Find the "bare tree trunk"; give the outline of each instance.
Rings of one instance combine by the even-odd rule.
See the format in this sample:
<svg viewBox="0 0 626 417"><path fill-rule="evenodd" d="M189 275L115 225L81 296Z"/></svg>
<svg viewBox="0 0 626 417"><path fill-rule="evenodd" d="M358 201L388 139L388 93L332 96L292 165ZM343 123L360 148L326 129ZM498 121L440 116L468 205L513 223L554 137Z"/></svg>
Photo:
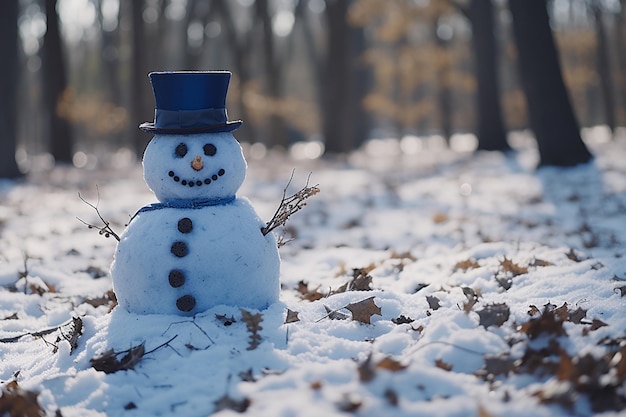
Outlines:
<svg viewBox="0 0 626 417"><path fill-rule="evenodd" d="M618 77L617 77L619 85L616 93L621 100L621 113L622 117L620 121L623 125L626 125L626 39L626 0L620 0L620 11L616 14L614 23L616 44L617 50L615 54L618 65L617 67Z"/></svg>
<svg viewBox="0 0 626 417"><path fill-rule="evenodd" d="M609 57L609 49L606 31L600 7L596 2L591 5L594 16L596 33L598 41L598 45L596 57L596 63L601 90L604 109L605 121L612 134L616 125L615 106L613 92L615 88L612 77L611 69L611 65Z"/></svg>
<svg viewBox="0 0 626 417"><path fill-rule="evenodd" d="M518 53L518 62L520 70L522 85L528 105L530 125L537 139L540 156L540 166L550 165L557 166L571 166L588 162L592 157L580 136L579 127L563 80L556 47L551 29L545 0L509 0L509 6L513 19L513 30Z"/></svg>
<svg viewBox="0 0 626 417"><path fill-rule="evenodd" d="M453 133L452 118L452 96L450 88L451 72L450 63L446 59L436 73L437 100L439 115L439 120L442 134L448 144ZM433 22L432 28L433 38L439 50L443 52L448 48L448 40L443 39L438 36L437 31L439 23L438 16Z"/></svg>
<svg viewBox="0 0 626 417"><path fill-rule="evenodd" d="M505 151L511 149L507 143L500 102L500 92L497 61L496 41L494 24L493 5L491 0L470 0L468 13L472 29L473 39L472 43L474 55L474 67L477 83L477 124L478 150L496 150Z"/></svg>
<svg viewBox="0 0 626 417"><path fill-rule="evenodd" d="M49 147L52 154L57 162L67 163L72 161L73 151L73 137L71 127L68 121L59 116L58 106L67 86L67 82L61 37L56 9L57 0L45 0L45 8L47 27L44 37L42 67L46 109L48 116Z"/></svg>
<svg viewBox="0 0 626 417"><path fill-rule="evenodd" d="M284 72L284 68L282 60L276 50L272 25L272 17L269 9L270 5L268 0L255 0L257 18L261 21L263 35L262 40L263 44L265 71L265 76L267 83L268 94L271 100L280 100L282 96L282 83ZM268 136L272 145L277 145L286 148L289 144L289 140L286 123L280 115L272 114L269 120Z"/></svg>
<svg viewBox="0 0 626 417"><path fill-rule="evenodd" d="M133 147L137 156L141 158L146 146L150 139L149 135L138 129L138 125L143 122L151 120L153 116L146 114L146 107L147 97L151 96L147 75L148 71L146 67L146 56L145 51L147 47L145 43L143 12L143 1L138 0L130 1L132 26L132 47L131 70L130 82L131 88L131 95L130 122Z"/></svg>
<svg viewBox="0 0 626 417"><path fill-rule="evenodd" d="M217 12L222 18L227 39L229 40L229 46L232 53L235 70L239 80L238 96L237 97L239 112L238 118L242 119L244 123L238 131L236 135L239 141L254 142L256 139L256 133L251 123L246 123L248 114L244 99L245 85L250 79L250 72L248 67L249 57L248 58L249 51L250 39L240 40L235 24L235 19L229 2L225 0L214 0Z"/></svg>
<svg viewBox="0 0 626 417"><path fill-rule="evenodd" d="M357 108L361 106L361 100L358 96L357 76L360 66L359 59L363 51L364 46L362 42L357 42L359 34L353 32L363 28L350 28L347 21L347 13L351 2L342 0L326 0L327 34L327 53L325 62L323 86L324 90L322 116L326 153L345 153L352 150L365 139L357 136L361 133L355 128L359 122L364 124L365 120L358 120Z"/></svg>
<svg viewBox="0 0 626 417"><path fill-rule="evenodd" d="M0 178L16 178L22 175L18 168L15 158L17 139L17 104L18 66L19 59L18 50L18 28L17 24L18 18L19 0L9 0L3 4L3 10L0 14L0 54L5 58L4 65L0 66L0 104Z"/></svg>

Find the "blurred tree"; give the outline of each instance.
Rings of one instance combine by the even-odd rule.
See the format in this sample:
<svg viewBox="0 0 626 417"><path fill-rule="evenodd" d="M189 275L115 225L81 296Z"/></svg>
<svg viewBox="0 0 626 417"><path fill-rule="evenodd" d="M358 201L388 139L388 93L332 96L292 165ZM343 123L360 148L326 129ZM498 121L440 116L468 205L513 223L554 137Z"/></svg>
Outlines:
<svg viewBox="0 0 626 417"><path fill-rule="evenodd" d="M256 17L255 21L261 25L261 36L266 85L266 90L269 101L275 103L282 99L283 93L283 84L285 69L285 53L282 54L277 51L273 27L272 26L272 16L270 8L270 2L267 0L255 0L255 13ZM289 141L285 120L275 111L269 115L267 134L272 144L287 148Z"/></svg>
<svg viewBox="0 0 626 417"><path fill-rule="evenodd" d="M432 35L436 48L437 55L441 56L446 58L442 59L439 66L439 70L435 72L435 80L437 87L437 92L436 96L438 107L439 123L443 137L449 143L453 133L453 125L452 118L453 114L452 81L453 76L451 59L446 59L450 54L449 50L452 37L452 33L448 34L450 29L446 28L442 28L441 23L445 10L434 14L432 21Z"/></svg>
<svg viewBox="0 0 626 417"><path fill-rule="evenodd" d="M530 125L537 139L540 156L540 165L571 166L590 161L591 156L580 136L579 127L562 76L556 48L551 28L545 0L509 0L509 6L512 16L513 30L518 53L518 59L522 84L528 105Z"/></svg>
<svg viewBox="0 0 626 417"><path fill-rule="evenodd" d="M491 0L471 0L467 12L472 28L472 44L474 56L474 67L477 83L476 101L477 105L477 122L476 131L479 150L499 150L504 151L510 149L506 139L506 133L503 121L500 100L500 92L498 72L495 30L493 5Z"/></svg>
<svg viewBox="0 0 626 417"><path fill-rule="evenodd" d="M138 158L141 158L146 146L151 136L137 128L140 123L151 120L152 116L147 109L148 98L151 97L150 89L147 75L149 70L146 66L146 49L153 46L146 44L144 21L143 15L144 9L144 0L135 0L124 4L130 7L130 11L132 26L132 49L131 64L130 85L131 97L130 112L132 143L134 151Z"/></svg>
<svg viewBox="0 0 626 417"><path fill-rule="evenodd" d="M615 88L613 81L609 53L609 48L606 30L603 16L602 5L596 0L589 5L594 18L597 41L596 63L597 73L600 85L600 89L604 113L605 122L611 132L615 131L616 122L614 96L613 96Z"/></svg>
<svg viewBox="0 0 626 417"><path fill-rule="evenodd" d="M616 55L618 64L617 69L619 84L618 95L621 99L621 105L620 122L624 125L626 125L626 0L620 0L620 7L618 13L615 14L614 29L616 44Z"/></svg>
<svg viewBox="0 0 626 417"><path fill-rule="evenodd" d="M18 73L19 58L18 49L18 18L19 0L10 0L3 3L3 10L0 14L0 53L4 58L4 63L0 68L0 106L0 178L16 178L22 175L18 168L15 157L17 138L17 87L19 78Z"/></svg>
<svg viewBox="0 0 626 417"><path fill-rule="evenodd" d="M120 6L118 9L117 23L114 28L106 27L107 24L103 13L103 0L96 0L96 14L100 29L102 54L101 55L101 74L103 78L104 88L104 92L107 98L112 102L116 104L120 104L122 100L121 93L121 81L119 75L119 32Z"/></svg>
<svg viewBox="0 0 626 417"><path fill-rule="evenodd" d="M255 136L253 125L250 121L248 109L245 103L245 87L251 77L250 71L248 67L250 47L252 43L251 35L252 31L244 34L240 34L235 23L236 16L232 9L233 3L226 0L214 0L215 6L217 10L217 14L221 17L221 21L224 26L225 35L231 54L235 73L237 77L237 85L236 94L239 114L238 118L244 120L244 124L237 132L237 136L239 140L247 142L255 142Z"/></svg>
<svg viewBox="0 0 626 417"><path fill-rule="evenodd" d="M43 52L42 67L45 102L48 120L47 129L50 151L57 162L67 163L72 161L74 141L70 123L59 115L58 107L67 88L67 79L62 41L59 26L58 14L56 8L58 0L45 0L46 28L43 41Z"/></svg>
<svg viewBox="0 0 626 417"><path fill-rule="evenodd" d="M325 16L327 28L327 35L323 73L323 84L318 88L323 88L323 107L321 112L323 135L325 139L325 149L327 153L343 153L351 151L365 141L363 125L368 119L362 115L362 101L365 95L363 90L365 66L361 59L365 49L364 28L351 26L348 21L348 11L352 2L345 0L326 0Z"/></svg>

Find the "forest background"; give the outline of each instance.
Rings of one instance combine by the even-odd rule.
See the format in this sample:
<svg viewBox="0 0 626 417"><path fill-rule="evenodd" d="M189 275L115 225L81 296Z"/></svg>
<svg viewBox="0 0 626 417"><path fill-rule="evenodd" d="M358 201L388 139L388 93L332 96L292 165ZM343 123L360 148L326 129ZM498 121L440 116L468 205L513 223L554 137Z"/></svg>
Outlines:
<svg viewBox="0 0 626 417"><path fill-rule="evenodd" d="M139 159L150 136L136 129L139 123L153 119L154 105L147 75L150 71L227 69L233 72L228 101L229 117L246 121L236 136L261 158L268 149L290 149L303 159L352 151L373 138L398 138L403 152L415 151L421 137L437 137L453 147L456 136L475 148L507 150L506 132L529 128L535 130L544 164L572 165L589 159L584 146L572 146L581 127L603 126L609 139L626 126L626 16L624 0L324 0L12 0L3 2L0 43L4 63L0 68L0 136L2 177L15 177L33 170L49 169L56 163L72 163L79 168L93 168L108 163L106 155L125 160ZM548 132L554 152L580 154L572 159L551 158L541 146L538 117L555 121ZM565 97L573 106L572 117L549 114L551 108L567 108L569 103L549 101L557 96L550 88L563 81ZM531 77L551 74L551 57L559 77L545 81L533 106ZM549 105L534 121L528 110L545 102ZM551 38L533 42L545 25ZM523 57L524 40L530 41L532 55Z"/></svg>

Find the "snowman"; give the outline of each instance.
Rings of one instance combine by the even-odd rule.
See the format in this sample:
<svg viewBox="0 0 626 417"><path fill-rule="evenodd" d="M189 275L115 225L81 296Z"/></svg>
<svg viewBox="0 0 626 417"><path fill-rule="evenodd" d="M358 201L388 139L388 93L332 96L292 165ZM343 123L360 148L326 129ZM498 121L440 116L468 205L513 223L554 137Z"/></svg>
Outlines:
<svg viewBox="0 0 626 417"><path fill-rule="evenodd" d="M140 129L154 134L145 151L143 159L144 180L160 202L140 208L120 238L111 268L114 289L120 306L131 313L194 315L218 305L224 305L261 309L278 300L280 261L276 241L272 234L264 235L261 230L264 224L248 200L235 195L245 178L247 166L240 146L231 132L241 126L242 121L228 121L225 104L230 72L158 72L149 74L156 103L154 122L142 123Z"/></svg>

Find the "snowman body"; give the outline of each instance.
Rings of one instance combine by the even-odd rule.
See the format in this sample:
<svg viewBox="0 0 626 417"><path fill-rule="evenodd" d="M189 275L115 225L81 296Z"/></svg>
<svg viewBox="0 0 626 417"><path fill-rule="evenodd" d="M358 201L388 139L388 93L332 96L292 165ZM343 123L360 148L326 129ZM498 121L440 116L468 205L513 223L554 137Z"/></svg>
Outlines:
<svg viewBox="0 0 626 417"><path fill-rule="evenodd" d="M218 305L227 305L261 309L278 300L280 260L275 239L271 234L263 235L261 228L265 225L247 199L234 196L245 178L246 164L239 144L229 132L156 135L147 146L143 159L144 179L160 202L144 207L135 215L120 238L111 268L114 289L120 306L130 312L140 314L170 314L193 315Z"/></svg>

